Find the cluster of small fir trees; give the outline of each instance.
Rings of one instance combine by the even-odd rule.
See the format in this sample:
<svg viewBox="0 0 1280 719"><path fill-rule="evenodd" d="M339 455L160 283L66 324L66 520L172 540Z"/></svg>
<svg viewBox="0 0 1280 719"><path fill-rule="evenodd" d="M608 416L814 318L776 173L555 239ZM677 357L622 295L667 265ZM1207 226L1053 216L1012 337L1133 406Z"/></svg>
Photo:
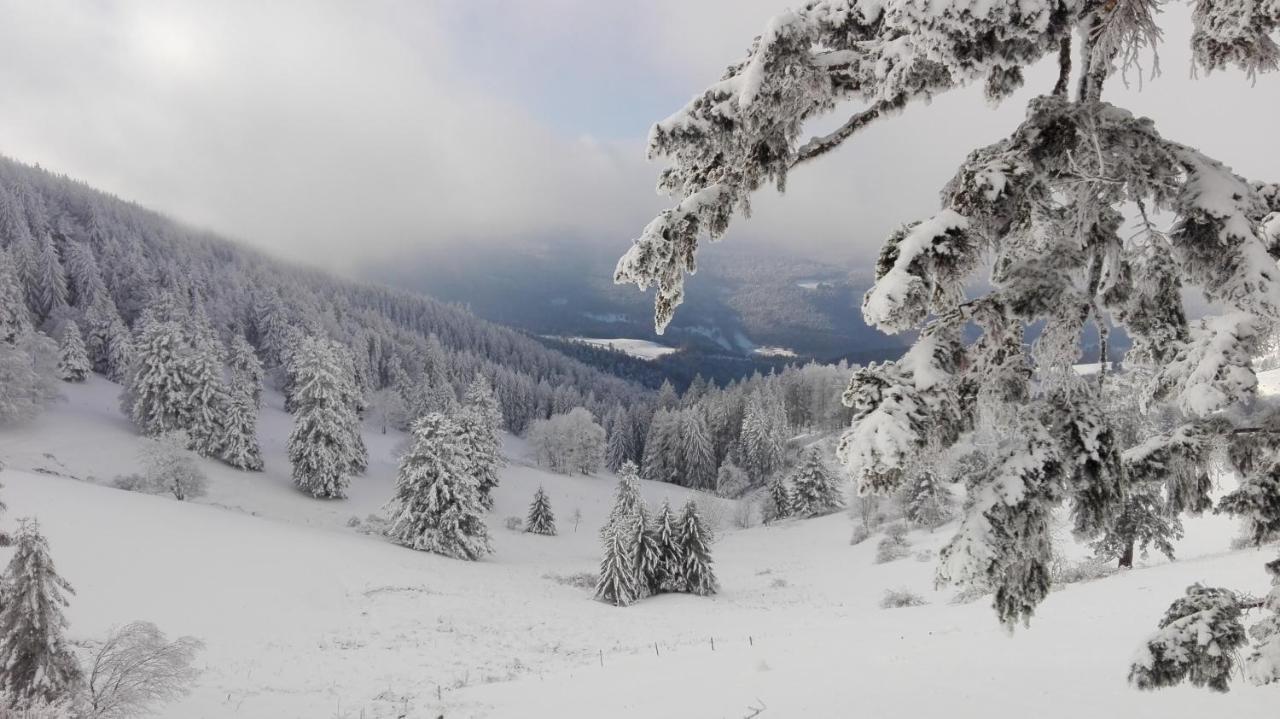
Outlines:
<svg viewBox="0 0 1280 719"><path fill-rule="evenodd" d="M130 345L132 363L121 399L122 407L143 434L152 437L179 431L187 435L191 449L204 456L218 458L237 468L256 471L263 467L256 431L259 398L262 390L262 372L256 358L242 338L232 343L231 355L234 362L229 379L224 374L224 360L227 353L203 314L191 312L178 298L167 294L161 296L143 312L137 324L135 340Z"/></svg>
<svg viewBox="0 0 1280 719"><path fill-rule="evenodd" d="M940 552L939 581L992 588L996 617L1009 628L1029 621L1050 590L1053 515L1065 504L1078 540L1097 540L1114 527L1139 541L1145 530L1131 512L1150 515L1151 487L1129 492L1129 482L1163 482L1163 501L1174 513L1213 510L1245 517L1259 540L1280 528L1280 420L1249 410L1258 383L1250 361L1280 322L1280 186L1241 178L1218 160L1158 133L1155 123L1105 101L1104 86L1164 40L1156 0L1025 2L1014 0L925 8L908 1L812 0L773 19L742 61L650 133L649 154L670 160L657 183L676 203L651 221L617 265L615 281L655 287L655 325L662 332L682 301L701 241L723 237L736 215L749 213L753 193L769 183L783 190L791 170L820 158L909 104L979 82L990 101L1006 100L1025 83L1024 67L1054 56L1059 76L1028 104L1025 120L1008 136L970 153L943 191L940 212L889 235L861 308L868 324L890 333L916 332L915 342L900 360L859 368L842 397L854 414L840 445L840 457L861 495L900 492L912 466L978 451L981 470L964 477L968 496L955 538ZM1250 603L1231 590L1196 586L1175 602L1130 673L1134 685L1149 688L1188 682L1224 690L1237 650L1251 642L1247 672L1255 682L1280 682L1280 595ZM1280 4L1266 0L1197 3L1191 17L1194 64L1206 71L1238 67L1250 75L1277 68ZM1127 446L1102 401L1107 366L1093 379L1076 376L1086 330L1096 328L1103 360L1108 360L1111 327L1122 326L1133 343L1124 364L1151 370L1142 399L1171 405L1181 421ZM1209 448L1224 443L1241 487L1213 504L1207 479ZM858 108L831 132L806 137L812 121L852 102ZM1192 287L1203 292L1218 313L1191 322L1184 299ZM1251 605L1268 612L1247 637L1241 617ZM990 269L989 282L975 294L974 275ZM1126 217L1137 218L1136 233L1125 229Z"/></svg>
<svg viewBox="0 0 1280 719"><path fill-rule="evenodd" d="M666 500L656 517L651 517L640 494L638 468L631 462L622 466L614 506L600 533L603 551L596 591L597 599L618 606L627 606L643 598L662 592L684 592L702 595L714 594L718 589L710 552L712 537L692 497L677 516Z"/></svg>

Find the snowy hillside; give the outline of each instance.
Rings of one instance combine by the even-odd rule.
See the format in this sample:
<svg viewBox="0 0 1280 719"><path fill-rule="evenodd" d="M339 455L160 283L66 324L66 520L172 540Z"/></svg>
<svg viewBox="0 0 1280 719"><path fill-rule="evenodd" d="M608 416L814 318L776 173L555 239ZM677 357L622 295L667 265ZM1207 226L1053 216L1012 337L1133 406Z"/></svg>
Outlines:
<svg viewBox="0 0 1280 719"><path fill-rule="evenodd" d="M289 422L274 396L260 423L267 472L244 474L210 462L211 494L198 504L127 492L96 485L135 468L139 438L116 410L117 387L96 377L32 424L0 434L7 519L36 514L50 540L60 571L76 587L69 614L73 642L99 637L111 626L139 618L154 621L171 634L194 634L208 645L198 660L204 672L194 694L160 713L173 719L203 717L740 717L763 705L763 716L839 716L855 707L866 716L1081 716L1083 712L1188 717L1211 711L1239 717L1264 716L1274 693L1242 684L1226 697L1186 689L1147 695L1126 687L1126 662L1172 597L1195 580L1262 591L1258 552L1225 552L1235 523L1219 518L1192 520L1178 561L1065 588L1050 597L1031 626L1009 638L999 629L985 600L952 606L953 591L932 589L933 554L949 536L948 528L910 534L916 557L875 565L875 539L850 547L848 518L842 515L725 533L714 549L722 591L712 598L666 594L625 609L594 602L589 590L559 583L551 576L593 572L599 559L596 535L615 489L610 477L563 477L522 464L523 442L509 437L505 448L512 457L488 520L497 552L481 562L462 562L405 549L347 527L348 518L374 513L390 494L399 435L365 432L371 455L369 474L352 482L350 500L323 502L294 491L282 449ZM562 533L555 538L504 530L503 517L521 516L539 483L550 495ZM877 603L890 588L907 588L929 600L929 606L884 610ZM684 500L685 489L645 483L647 501ZM575 533L570 517L576 508L584 519Z"/></svg>
<svg viewBox="0 0 1280 719"><path fill-rule="evenodd" d="M624 338L607 339L578 337L569 338L569 340L607 349L612 349L643 360L653 360L674 353L676 349L647 340Z"/></svg>

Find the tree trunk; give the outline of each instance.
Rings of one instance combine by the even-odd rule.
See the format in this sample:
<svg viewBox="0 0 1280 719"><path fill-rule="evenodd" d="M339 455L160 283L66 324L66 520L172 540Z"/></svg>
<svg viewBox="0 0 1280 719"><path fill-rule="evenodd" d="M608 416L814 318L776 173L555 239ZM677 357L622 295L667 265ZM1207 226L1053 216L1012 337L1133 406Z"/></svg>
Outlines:
<svg viewBox="0 0 1280 719"><path fill-rule="evenodd" d="M1120 557L1118 564L1119 568L1132 568L1134 555L1134 542L1131 538L1127 543L1124 551Z"/></svg>

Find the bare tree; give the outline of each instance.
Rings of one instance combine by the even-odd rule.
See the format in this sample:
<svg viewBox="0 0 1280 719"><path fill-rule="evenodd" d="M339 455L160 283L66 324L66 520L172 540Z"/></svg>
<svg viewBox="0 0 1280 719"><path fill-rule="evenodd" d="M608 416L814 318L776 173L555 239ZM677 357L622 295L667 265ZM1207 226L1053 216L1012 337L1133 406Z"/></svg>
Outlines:
<svg viewBox="0 0 1280 719"><path fill-rule="evenodd" d="M197 652L204 645L193 637L185 636L171 641L151 622L137 621L113 631L102 644L94 656L88 678L89 716L99 719L120 719L149 713L154 705L184 696L199 673L191 665Z"/></svg>

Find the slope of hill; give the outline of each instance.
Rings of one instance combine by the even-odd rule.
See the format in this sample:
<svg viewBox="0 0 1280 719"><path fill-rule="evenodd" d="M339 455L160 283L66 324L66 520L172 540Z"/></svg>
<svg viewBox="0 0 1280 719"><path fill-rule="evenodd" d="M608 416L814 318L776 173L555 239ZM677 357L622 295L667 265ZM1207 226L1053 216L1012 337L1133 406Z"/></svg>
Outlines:
<svg viewBox="0 0 1280 719"><path fill-rule="evenodd" d="M738 531L723 529L714 551L722 591L710 598L666 594L623 609L591 601L591 592L551 578L593 572L598 562L596 532L608 510L614 485L609 476L563 478L527 465L521 441L508 439L509 464L488 521L497 553L472 564L403 549L346 524L377 509L390 494L398 435L365 431L371 454L369 473L353 481L349 501L315 501L292 490L282 446L290 421L271 396L260 427L268 471L249 475L205 461L213 486L204 501L182 502L102 487L113 474L134 470L140 440L115 409L116 386L97 378L66 388L67 399L32 424L0 433L5 501L11 516L38 515L62 574L77 587L69 614L72 640L83 643L128 620L150 619L169 632L202 638L201 677L191 697L162 709L162 718L262 717L741 717L764 705L762 716L838 716L853 711L876 717L1005 716L1155 715L1177 719L1216 714L1261 718L1274 702L1274 691L1242 683L1227 697L1186 689L1146 695L1125 686L1126 662L1173 597L1195 580L1261 592L1265 582L1258 551L1226 552L1235 525L1219 516L1189 521L1180 559L1061 589L1047 600L1030 627L1009 638L999 630L984 600L952 606L952 591L933 588L932 557L949 536L948 527L909 535L916 557L875 565L875 539L850 547L848 518L840 515ZM545 485L556 512L561 535L546 538L507 531L501 518L522 515L536 486ZM878 601L889 588L909 588L931 603L927 606L882 611ZM681 501L692 494L674 486L643 483L645 499ZM571 517L576 508L583 517L575 532Z"/></svg>
<svg viewBox="0 0 1280 719"><path fill-rule="evenodd" d="M508 426L518 431L544 407L550 405L557 388L577 406L593 398L599 415L616 403L627 404L645 393L643 388L567 357L524 334L476 317L461 308L405 291L340 279L323 272L290 265L206 232L196 230L72 180L0 157L0 247L9 253L29 296L49 294L33 312L40 327L56 338L70 320L89 332L93 324L89 315L94 299L105 290L110 313L132 327L141 313L163 295L176 299L193 318L206 321L222 339L238 333L246 337L270 369L299 334L325 334L351 348L362 389L375 390L392 384L398 376L415 382L428 364L439 363L438 373L460 391L478 372L487 375L502 399Z"/></svg>

